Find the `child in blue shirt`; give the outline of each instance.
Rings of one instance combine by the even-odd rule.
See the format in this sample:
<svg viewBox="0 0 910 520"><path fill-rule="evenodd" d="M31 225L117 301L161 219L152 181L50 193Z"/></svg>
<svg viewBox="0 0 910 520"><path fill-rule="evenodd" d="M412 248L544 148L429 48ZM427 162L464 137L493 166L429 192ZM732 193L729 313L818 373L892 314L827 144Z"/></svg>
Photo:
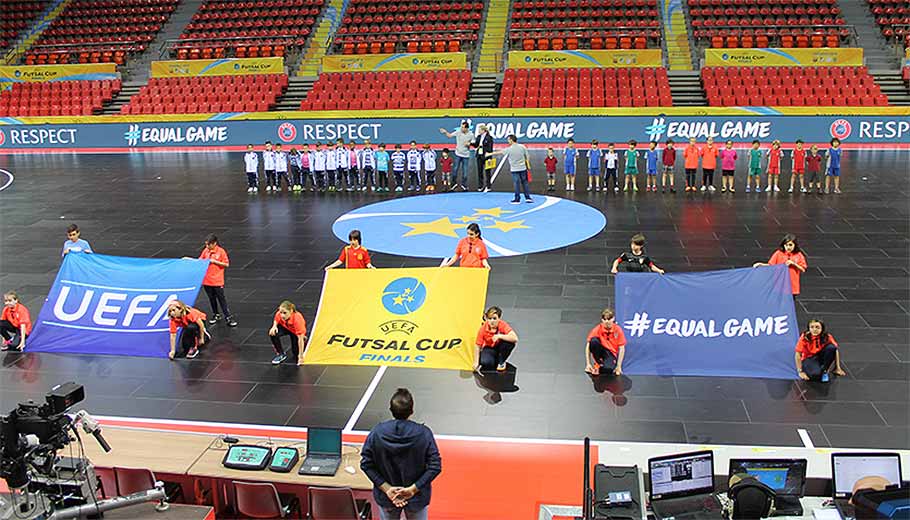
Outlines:
<svg viewBox="0 0 910 520"><path fill-rule="evenodd" d="M570 138L567 141L567 145L564 151L564 171L566 179L566 191L574 191L574 186L576 171L576 167L577 151L574 147L575 143L574 139Z"/></svg>
<svg viewBox="0 0 910 520"><path fill-rule="evenodd" d="M392 166L392 170L395 180L396 185L395 192L403 192L404 174L407 158L405 153L401 151L401 144L396 144L394 148L396 150L391 154L390 158Z"/></svg>
<svg viewBox="0 0 910 520"><path fill-rule="evenodd" d="M657 179L658 169L659 153L657 149L657 143L654 141L650 141L649 148L645 153L646 157L646 191L657 192Z"/></svg>
<svg viewBox="0 0 910 520"><path fill-rule="evenodd" d="M595 191L600 191L600 169L602 157L602 153L599 149L598 141L596 139L591 141L591 149L587 151L588 167L588 180L587 191L592 191L592 184Z"/></svg>
<svg viewBox="0 0 910 520"><path fill-rule="evenodd" d="M420 173L422 158L421 153L417 148L416 141L412 140L409 144L409 149L406 154L406 163L408 174L408 191L420 191L422 186L421 187Z"/></svg>
<svg viewBox="0 0 910 520"><path fill-rule="evenodd" d="M67 229L67 239L64 243L61 256L66 256L69 252L90 253L94 253L89 243L85 240L80 238L80 232L79 227L75 224L71 224Z"/></svg>
<svg viewBox="0 0 910 520"><path fill-rule="evenodd" d="M830 142L830 147L827 151L826 179L825 180L825 194L830 193L830 186L832 177L834 180L834 194L841 194L840 185L840 171L842 155L841 142L836 138L832 138Z"/></svg>
<svg viewBox="0 0 910 520"><path fill-rule="evenodd" d="M385 149L386 146L383 142L378 145L378 150L375 155L376 159L376 168L378 176L377 192L389 192L389 180L388 175L389 171L390 155Z"/></svg>

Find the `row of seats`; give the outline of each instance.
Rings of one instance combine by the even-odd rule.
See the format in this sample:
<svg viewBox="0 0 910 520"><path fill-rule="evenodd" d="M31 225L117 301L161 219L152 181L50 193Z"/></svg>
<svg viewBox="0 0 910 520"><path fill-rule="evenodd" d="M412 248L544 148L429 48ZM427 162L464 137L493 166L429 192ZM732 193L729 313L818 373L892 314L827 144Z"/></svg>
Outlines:
<svg viewBox="0 0 910 520"><path fill-rule="evenodd" d="M442 42L446 42L444 50L448 51L449 42L457 41L457 48L469 50L477 40L484 11L484 3L476 1L431 2L420 0L406 0L398 2L391 2L384 0L351 0L336 32L334 47L336 52L353 54L360 53L372 53L378 48L373 44L378 43L381 52L394 47L394 52L441 52Z"/></svg>
<svg viewBox="0 0 910 520"><path fill-rule="evenodd" d="M656 0L622 0L552 1L540 1L514 2L512 12L512 19L509 35L513 48L520 46L523 50L555 50L585 48L598 49L623 49L660 47L660 16Z"/></svg>
<svg viewBox="0 0 910 520"><path fill-rule="evenodd" d="M704 67L701 74L705 90L710 106L864 106L882 106L888 104L888 100L865 67Z"/></svg>
<svg viewBox="0 0 910 520"><path fill-rule="evenodd" d="M0 92L0 116L52 116L91 115L101 109L104 103L109 102L121 89L121 80L92 80L88 81L69 81L30 83L14 83L12 88Z"/></svg>
<svg viewBox="0 0 910 520"><path fill-rule="evenodd" d="M196 113L269 111L275 104L277 99L287 87L288 79L286 74L263 74L259 75L229 76L209 76L186 78L154 78L135 95L131 97L129 103L120 109L122 114Z"/></svg>
<svg viewBox="0 0 910 520"><path fill-rule="evenodd" d="M25 30L36 21L38 17L50 4L50 0L4 0L2 4L3 14L0 20L0 49L4 49L12 45Z"/></svg>
<svg viewBox="0 0 910 520"><path fill-rule="evenodd" d="M397 42L389 40L382 41L360 42L355 43L344 40L340 43L342 54L348 55L355 54L391 54L397 52L399 47ZM421 41L417 40L412 40L405 43L403 47L405 51L410 53L427 52L460 52L462 43L458 40L447 40L440 37L434 41L426 40Z"/></svg>
<svg viewBox="0 0 910 520"><path fill-rule="evenodd" d="M905 41L905 46L910 45L910 10L910 5L904 0L867 0L871 11L884 36L890 39L893 38L900 39Z"/></svg>
<svg viewBox="0 0 910 520"><path fill-rule="evenodd" d="M518 1L513 3L514 9L548 9L607 8L615 7L632 8L657 7L657 0L549 0L545 1L537 0L532 1Z"/></svg>
<svg viewBox="0 0 910 520"><path fill-rule="evenodd" d="M307 97L301 104L301 110L372 109L447 108L462 108L471 82L471 73L467 70L450 70L446 71L402 71L347 73L329 73L320 75Z"/></svg>
<svg viewBox="0 0 910 520"><path fill-rule="evenodd" d="M26 65L34 65L80 63L115 63L119 65L125 64L127 53L133 50L138 50L138 47L129 46L125 48L115 49L110 48L106 49L99 48L91 52L85 51L76 52L69 50L38 50L34 49L26 55L25 62Z"/></svg>
<svg viewBox="0 0 910 520"><path fill-rule="evenodd" d="M520 48L525 51L538 50L573 50L581 48L587 48L596 50L605 49L611 50L616 49L645 49L651 46L651 42L659 44L659 32L655 31L654 37L638 36L605 36L604 31L598 31L596 36L592 35L580 35L575 31L563 33L555 31L550 31L538 34L517 31L511 33L512 48Z"/></svg>
<svg viewBox="0 0 910 520"><path fill-rule="evenodd" d="M625 106L673 106L666 69L662 68L630 68L600 69L507 69L498 106L506 108L537 107L602 107Z"/></svg>
<svg viewBox="0 0 910 520"><path fill-rule="evenodd" d="M181 44L175 48L177 59L182 60L207 59L218 59L226 57L230 48L223 46L213 46L208 42L190 42L185 44ZM268 57L284 57L286 53L286 45L269 45L263 44L259 45L252 45L248 46L244 45L233 47L234 57L245 58Z"/></svg>
<svg viewBox="0 0 910 520"><path fill-rule="evenodd" d="M821 48L826 47L833 48L841 46L841 36L834 34L814 34L780 35L773 37L763 34L758 36L731 34L726 36L716 35L710 38L712 48L768 48L774 41L774 46L786 48Z"/></svg>

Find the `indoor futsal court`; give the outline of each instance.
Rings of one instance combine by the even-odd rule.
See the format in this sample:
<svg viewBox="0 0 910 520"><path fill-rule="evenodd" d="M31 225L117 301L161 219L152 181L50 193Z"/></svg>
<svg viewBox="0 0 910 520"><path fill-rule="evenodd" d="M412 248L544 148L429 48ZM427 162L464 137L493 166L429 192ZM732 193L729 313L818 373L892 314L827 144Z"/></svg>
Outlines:
<svg viewBox="0 0 910 520"><path fill-rule="evenodd" d="M388 417L388 398L397 387L409 387L417 403L415 420L429 424L436 434L477 437L613 441L799 447L806 445L805 433L814 447L907 449L910 352L908 151L849 150L844 155L842 195L744 193L742 156L735 193L599 193L564 193L562 179L552 196L578 202L605 216L605 227L593 237L544 251L548 243L532 230L509 244L511 251L540 251L492 259L486 305L497 305L521 338L504 376L484 379L466 371L380 367L275 365L266 332L278 302L292 299L311 326L319 300L325 267L345 244L332 231L338 217L369 204L392 199L405 207L445 195L346 193L246 193L241 152L2 155L0 167L16 178L0 195L0 286L18 293L36 316L56 276L66 226L76 222L97 253L159 258L197 257L207 234L215 233L232 257L225 292L240 326L228 329L222 322L210 329L213 339L194 360L7 352L0 359L0 409L9 410L62 381L77 380L86 387L85 408L99 416L200 421L281 427L326 426L362 433ZM647 237L646 252L668 273L747 267L767 259L786 231L796 234L810 264L795 308L800 325L810 317L821 318L840 343L841 361L847 374L826 385L796 380L717 377L668 377L627 374L599 384L583 372L585 335L614 297L614 276L609 273L611 261L628 247L630 235L640 232ZM452 251L421 250L415 255L383 253L377 239L384 231L361 228L376 267L434 267ZM463 194L474 208L509 208L509 176L500 174L490 194ZM532 185L536 205L543 203L544 178L538 167ZM543 235L572 238L572 229L544 231ZM532 164L543 163L543 151L532 149ZM472 163L470 186L477 185ZM196 306L208 307L202 294Z"/></svg>

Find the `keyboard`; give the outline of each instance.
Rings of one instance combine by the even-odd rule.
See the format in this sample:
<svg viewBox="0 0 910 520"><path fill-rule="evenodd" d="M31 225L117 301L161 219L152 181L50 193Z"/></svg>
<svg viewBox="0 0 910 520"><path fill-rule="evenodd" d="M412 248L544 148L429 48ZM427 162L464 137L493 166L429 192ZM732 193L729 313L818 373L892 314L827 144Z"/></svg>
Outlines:
<svg viewBox="0 0 910 520"><path fill-rule="evenodd" d="M659 518L668 518L672 517L681 518L721 518L721 511L720 504L714 495L707 495L709 496L688 499L672 500L664 502L660 502L656 507L652 503L652 509L658 514Z"/></svg>

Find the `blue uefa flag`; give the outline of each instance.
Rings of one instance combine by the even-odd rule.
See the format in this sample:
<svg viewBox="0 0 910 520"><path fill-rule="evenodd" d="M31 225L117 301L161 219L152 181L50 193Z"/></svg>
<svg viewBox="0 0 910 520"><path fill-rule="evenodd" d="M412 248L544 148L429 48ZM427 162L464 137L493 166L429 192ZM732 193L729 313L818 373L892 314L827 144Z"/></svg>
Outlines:
<svg viewBox="0 0 910 520"><path fill-rule="evenodd" d="M760 378L795 379L794 352L800 331L796 318L787 265L680 274L621 273L616 277L615 290L617 322L624 330L627 340L623 371L628 374L751 377Z"/></svg>
<svg viewBox="0 0 910 520"><path fill-rule="evenodd" d="M88 354L108 354L166 358L169 351L169 322L167 311L169 302L176 299L191 304L195 301L208 265L208 261L188 259L149 259L73 253L65 257L50 293L40 312L33 331L27 342L27 351Z"/></svg>

